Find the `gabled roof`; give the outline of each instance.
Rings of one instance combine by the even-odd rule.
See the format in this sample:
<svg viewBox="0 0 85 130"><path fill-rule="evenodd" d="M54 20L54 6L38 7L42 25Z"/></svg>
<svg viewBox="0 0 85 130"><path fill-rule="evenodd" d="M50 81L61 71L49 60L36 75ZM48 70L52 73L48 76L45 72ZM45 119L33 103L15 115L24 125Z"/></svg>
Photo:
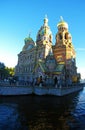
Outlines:
<svg viewBox="0 0 85 130"><path fill-rule="evenodd" d="M43 72L46 72L46 67L44 61L40 60L39 60L35 66L33 72L36 70L39 65L41 69Z"/></svg>
<svg viewBox="0 0 85 130"><path fill-rule="evenodd" d="M59 74L61 74L64 69L64 66L66 65L62 64L57 64L56 68L54 72L54 73Z"/></svg>
<svg viewBox="0 0 85 130"><path fill-rule="evenodd" d="M56 70L57 72L61 72L63 70L64 66L64 64L57 64Z"/></svg>
<svg viewBox="0 0 85 130"><path fill-rule="evenodd" d="M46 67L44 62L39 62L39 64L43 72L47 71L46 70Z"/></svg>
<svg viewBox="0 0 85 130"><path fill-rule="evenodd" d="M63 64L65 63L60 63L56 65L56 68L52 71L47 68L44 62L45 61L39 60L36 65L33 71L34 72L40 65L40 67L42 71L42 72L46 73L57 74L61 74L63 70L65 65Z"/></svg>

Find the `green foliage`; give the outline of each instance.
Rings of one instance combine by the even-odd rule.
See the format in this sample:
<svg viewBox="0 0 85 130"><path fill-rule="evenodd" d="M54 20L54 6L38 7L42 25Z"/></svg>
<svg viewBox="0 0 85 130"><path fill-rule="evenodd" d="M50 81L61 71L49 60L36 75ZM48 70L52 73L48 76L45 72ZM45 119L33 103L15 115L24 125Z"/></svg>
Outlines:
<svg viewBox="0 0 85 130"><path fill-rule="evenodd" d="M4 69L5 67L4 63L1 63L0 61L0 70Z"/></svg>
<svg viewBox="0 0 85 130"><path fill-rule="evenodd" d="M11 76L14 76L14 69L16 69L11 67L9 68L7 67L5 68L9 75L9 76L13 77Z"/></svg>
<svg viewBox="0 0 85 130"><path fill-rule="evenodd" d="M15 68L10 67L10 68L5 66L3 62L2 64L0 61L0 79L4 79L9 77L13 77L14 75L14 70Z"/></svg>

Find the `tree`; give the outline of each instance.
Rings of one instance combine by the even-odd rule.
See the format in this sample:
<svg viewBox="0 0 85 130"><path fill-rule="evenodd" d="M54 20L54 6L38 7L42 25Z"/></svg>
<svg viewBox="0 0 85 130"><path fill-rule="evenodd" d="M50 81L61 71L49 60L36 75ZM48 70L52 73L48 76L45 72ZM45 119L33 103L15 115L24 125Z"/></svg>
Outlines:
<svg viewBox="0 0 85 130"><path fill-rule="evenodd" d="M14 76L14 69L16 68L9 67L11 68L6 67L5 70L6 68L6 72L8 72L9 76L12 77Z"/></svg>
<svg viewBox="0 0 85 130"><path fill-rule="evenodd" d="M7 79L9 77L13 77L14 75L14 70L15 68L10 67L10 68L5 66L3 62L2 64L0 61L0 79L2 80L6 78Z"/></svg>
<svg viewBox="0 0 85 130"><path fill-rule="evenodd" d="M4 63L1 63L0 61L0 79L3 79L4 77L4 71L5 67Z"/></svg>

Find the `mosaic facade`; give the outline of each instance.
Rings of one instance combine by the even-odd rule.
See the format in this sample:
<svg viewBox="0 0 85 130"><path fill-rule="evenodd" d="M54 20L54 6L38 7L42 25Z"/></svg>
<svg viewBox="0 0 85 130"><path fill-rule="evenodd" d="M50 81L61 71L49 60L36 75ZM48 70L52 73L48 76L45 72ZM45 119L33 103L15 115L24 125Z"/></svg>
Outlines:
<svg viewBox="0 0 85 130"><path fill-rule="evenodd" d="M68 24L61 18L60 22L57 25L58 31L55 38L55 45L53 45L52 40L52 33L50 28L48 24L48 17L44 18L44 22L43 24L40 28L37 34L36 38L36 42L34 42L30 35L26 38L25 38L24 42L25 42L24 46L21 51L18 55L18 61L17 65L15 69L15 75L19 78L17 79L26 81L30 80L33 80L34 78L42 76L42 77L44 80L46 76L47 77L51 79L53 79L56 77L60 78L65 81L65 80L70 79L71 81L73 77L77 77L76 57L76 55L75 50L72 43L72 37L68 29Z"/></svg>

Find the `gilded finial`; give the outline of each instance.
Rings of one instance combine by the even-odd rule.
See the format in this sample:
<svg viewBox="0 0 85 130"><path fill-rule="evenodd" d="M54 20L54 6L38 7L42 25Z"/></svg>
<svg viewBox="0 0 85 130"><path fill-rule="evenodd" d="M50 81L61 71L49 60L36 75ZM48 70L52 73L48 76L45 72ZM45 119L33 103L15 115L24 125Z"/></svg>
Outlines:
<svg viewBox="0 0 85 130"><path fill-rule="evenodd" d="M62 16L60 16L60 20L58 24L57 23L57 27L63 26L68 29L68 25L67 22L64 21Z"/></svg>
<svg viewBox="0 0 85 130"><path fill-rule="evenodd" d="M61 16L60 15L60 20L63 21L63 17Z"/></svg>
<svg viewBox="0 0 85 130"><path fill-rule="evenodd" d="M47 26L48 24L48 20L47 15L45 15L44 22L44 26Z"/></svg>
<svg viewBox="0 0 85 130"><path fill-rule="evenodd" d="M29 39L31 35L31 30L29 33Z"/></svg>

